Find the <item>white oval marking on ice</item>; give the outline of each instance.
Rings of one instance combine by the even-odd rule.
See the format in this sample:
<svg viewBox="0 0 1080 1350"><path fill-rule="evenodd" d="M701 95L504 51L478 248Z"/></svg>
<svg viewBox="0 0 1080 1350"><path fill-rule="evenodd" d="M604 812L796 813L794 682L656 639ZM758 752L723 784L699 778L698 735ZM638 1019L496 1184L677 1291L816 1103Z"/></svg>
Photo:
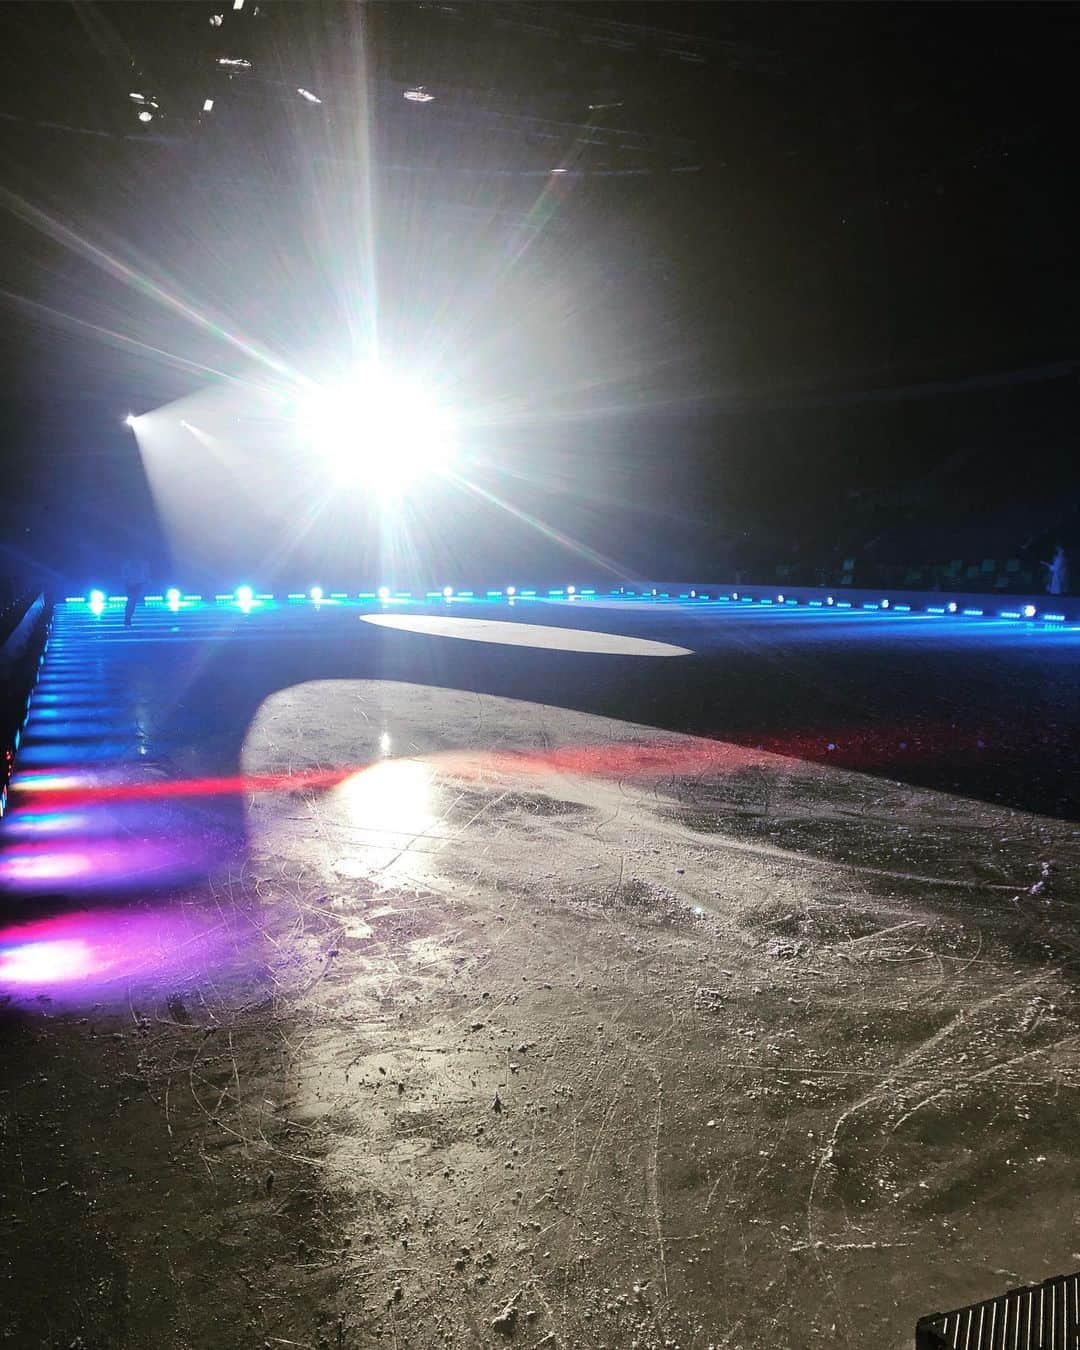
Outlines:
<svg viewBox="0 0 1080 1350"><path fill-rule="evenodd" d="M378 614L361 616L365 622L424 635L581 653L665 657L694 654L690 649L663 642L595 631L502 621L430 615Z"/></svg>

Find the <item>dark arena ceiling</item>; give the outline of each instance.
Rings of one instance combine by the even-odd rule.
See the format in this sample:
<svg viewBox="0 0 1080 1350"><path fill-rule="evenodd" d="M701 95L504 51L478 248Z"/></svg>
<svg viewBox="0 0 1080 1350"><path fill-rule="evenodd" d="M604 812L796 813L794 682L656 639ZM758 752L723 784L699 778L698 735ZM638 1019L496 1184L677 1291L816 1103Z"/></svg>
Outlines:
<svg viewBox="0 0 1080 1350"><path fill-rule="evenodd" d="M9 392L102 395L132 379L113 356L87 356L85 337L175 349L168 324L143 285L116 286L124 268L205 310L212 302L245 330L304 348L333 340L327 274L350 230L371 232L381 281L395 293L426 288L425 268L469 270L477 257L543 235L536 265L557 274L573 258L614 292L633 290L650 317L672 386L739 392L824 380L954 377L999 362L1059 358L1068 328L1060 267L1075 239L1068 96L1078 28L1072 6L464 4L166 3L4 5L0 98L0 283L11 310L4 337ZM143 374L163 397L179 391L191 374L149 362ZM223 358L210 331L184 345L184 358L218 370ZM926 297L945 297L947 314L927 331ZM95 248L116 259L107 286ZM695 334L672 358L671 333ZM492 304L526 304L512 288Z"/></svg>

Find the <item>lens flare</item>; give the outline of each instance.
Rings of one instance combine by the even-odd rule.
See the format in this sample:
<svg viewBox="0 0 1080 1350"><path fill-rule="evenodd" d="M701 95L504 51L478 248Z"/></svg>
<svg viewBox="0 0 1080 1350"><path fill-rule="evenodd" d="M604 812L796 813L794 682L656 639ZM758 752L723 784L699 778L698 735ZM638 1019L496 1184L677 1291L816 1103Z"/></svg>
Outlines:
<svg viewBox="0 0 1080 1350"><path fill-rule="evenodd" d="M455 431L452 417L427 390L417 383L373 366L344 382L322 386L302 401L296 418L300 440L337 484L371 486L384 495L395 495L418 480L448 470L454 457Z"/></svg>

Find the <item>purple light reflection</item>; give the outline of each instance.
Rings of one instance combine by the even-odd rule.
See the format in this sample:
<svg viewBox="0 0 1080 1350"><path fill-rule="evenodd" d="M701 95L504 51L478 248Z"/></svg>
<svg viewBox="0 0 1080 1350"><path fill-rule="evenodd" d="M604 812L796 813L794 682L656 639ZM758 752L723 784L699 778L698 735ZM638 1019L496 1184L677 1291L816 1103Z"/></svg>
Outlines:
<svg viewBox="0 0 1080 1350"><path fill-rule="evenodd" d="M85 776L74 773L58 773L54 771L36 770L25 771L17 770L10 778L10 787L26 791L43 791L76 790L88 781Z"/></svg>
<svg viewBox="0 0 1080 1350"><path fill-rule="evenodd" d="M115 982L175 985L204 974L207 963L219 958L228 937L220 920L170 908L148 910L114 908L52 916L0 929L0 991L25 998L44 993L81 997L96 994Z"/></svg>
<svg viewBox="0 0 1080 1350"><path fill-rule="evenodd" d="M91 812L59 811L21 811L14 813L5 821L3 833L7 838L24 839L33 839L45 836L62 836L80 832L87 832L93 829L95 822Z"/></svg>
<svg viewBox="0 0 1080 1350"><path fill-rule="evenodd" d="M15 885L38 882L49 883L70 880L91 870L93 862L86 850L48 849L33 845L14 847L0 861L0 882Z"/></svg>
<svg viewBox="0 0 1080 1350"><path fill-rule="evenodd" d="M97 832L49 837L48 821L40 821L44 828L33 842L20 840L7 846L0 856L0 887L23 894L46 893L61 889L66 893L122 887L180 884L205 873L227 846L224 840L205 832L196 834L173 821L171 829L165 822L148 819L141 822L145 830L159 829L155 837L140 837L118 828L120 821L101 819ZM21 818L16 811L4 831L10 838L18 837ZM132 818L129 828L140 823Z"/></svg>

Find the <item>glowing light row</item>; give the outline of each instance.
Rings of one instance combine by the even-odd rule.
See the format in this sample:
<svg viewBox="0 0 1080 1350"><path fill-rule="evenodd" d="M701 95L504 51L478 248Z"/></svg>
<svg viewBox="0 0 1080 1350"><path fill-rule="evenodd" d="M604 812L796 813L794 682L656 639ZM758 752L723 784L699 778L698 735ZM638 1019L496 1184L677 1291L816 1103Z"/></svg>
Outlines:
<svg viewBox="0 0 1080 1350"><path fill-rule="evenodd" d="M542 598L575 600L601 596L628 600L754 604L765 607L777 606L904 614L921 613L932 616L1003 619L1015 621L1036 620L1047 623L1068 623L1066 614L1055 611L1041 611L1030 601L1015 609L1003 609L994 614L976 606L962 606L954 600L917 607L884 596L876 600L850 601L831 595L803 600L779 592L774 595L748 595L737 590L719 593L690 590L677 592L648 588L640 591L622 587L605 592L568 585L562 588L538 589L512 586L478 592L447 586L417 594L383 585L374 591L355 593L355 600L382 602L424 600L527 599ZM215 604L234 604L245 610L276 599L273 593L256 593L250 585L240 585L235 591L218 593L211 598ZM285 597L288 603L309 602L315 605L346 602L354 597L343 591L327 592L317 584L305 592L289 592ZM127 603L125 595L109 595L95 588L86 596L67 596L64 602L70 605L85 604L97 615L107 606ZM203 596L170 588L162 594L146 595L146 603L163 603L174 611L184 604L205 602Z"/></svg>
<svg viewBox="0 0 1080 1350"><path fill-rule="evenodd" d="M457 590L449 586L417 596L412 592L381 586L376 591L356 593L356 599L381 601L422 599L476 599L478 594L471 590ZM501 590L485 590L479 598L494 599L545 596L555 598L595 597L598 593L594 588L579 589L573 585L544 592L534 589L519 590L512 584ZM248 605L277 599L272 593L255 593L252 587L243 584L233 592L216 593L210 598L212 602ZM124 595L109 595L95 588L86 596L67 596L63 603L71 605L86 605L99 613L108 605L126 604L128 597ZM284 598L289 602L310 601L315 604L346 601L352 598L348 592L335 591L327 594L323 587L315 585L306 592L288 592ZM171 606L186 602L203 602L203 595L182 593L176 588L171 588L163 594L150 594L143 597L145 603L165 603Z"/></svg>
<svg viewBox="0 0 1080 1350"><path fill-rule="evenodd" d="M1066 615L1054 612L1039 612L1036 605L1027 602L1018 610L1000 610L995 616L978 607L962 607L955 601L951 600L941 605L926 605L921 612L929 615L1020 620L1038 619L1045 622L1066 622ZM854 603L828 595L823 599L811 599L804 601L778 593L775 598L750 596L734 591L726 595L711 596L695 591L679 594L678 599L716 600L722 602L729 600L748 604L797 606L803 604L811 608L834 608L840 610L855 609ZM860 601L859 608L863 611L878 611L908 614L920 611L909 603L895 602L885 596L877 601ZM653 591L643 593L644 598L670 598L669 593ZM626 592L632 597L635 592Z"/></svg>

